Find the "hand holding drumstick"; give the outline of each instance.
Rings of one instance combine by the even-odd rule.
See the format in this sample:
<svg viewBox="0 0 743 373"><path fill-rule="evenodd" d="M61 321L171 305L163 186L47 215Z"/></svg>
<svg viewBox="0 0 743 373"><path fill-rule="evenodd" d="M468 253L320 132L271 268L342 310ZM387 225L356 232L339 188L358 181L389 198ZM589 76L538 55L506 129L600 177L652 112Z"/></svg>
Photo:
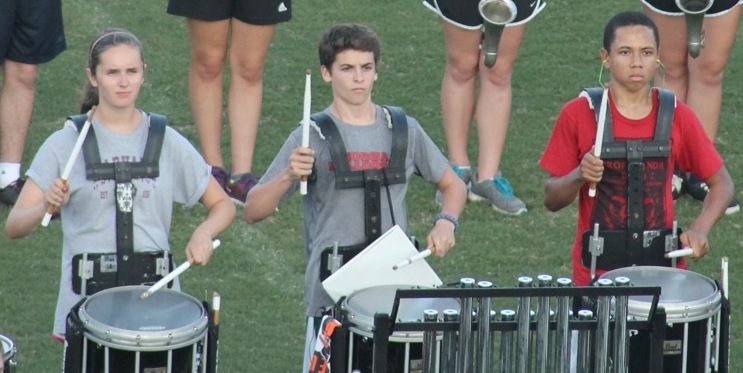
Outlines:
<svg viewBox="0 0 743 373"><path fill-rule="evenodd" d="M47 205L47 210L42 222L42 226L47 226L58 207L65 203L69 198L69 190L67 181L72 168L82 147L84 141L91 125L97 106L93 106L78 136L66 165L59 179L55 180L54 184L48 188L45 194L45 205Z"/></svg>

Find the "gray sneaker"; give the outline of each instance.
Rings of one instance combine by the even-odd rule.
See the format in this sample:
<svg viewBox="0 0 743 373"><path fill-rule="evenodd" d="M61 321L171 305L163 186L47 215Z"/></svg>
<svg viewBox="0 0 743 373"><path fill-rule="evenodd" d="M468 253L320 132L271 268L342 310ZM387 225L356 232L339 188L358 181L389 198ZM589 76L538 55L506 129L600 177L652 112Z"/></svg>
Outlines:
<svg viewBox="0 0 743 373"><path fill-rule="evenodd" d="M486 200L490 202L494 210L503 213L511 215L519 215L524 214L528 211L524 202L514 195L513 189L509 182L499 172L495 178L477 182L476 174L472 179L469 196L470 201L475 201Z"/></svg>
<svg viewBox="0 0 743 373"><path fill-rule="evenodd" d="M462 167L454 165L450 165L459 178L463 180L467 187L470 188L471 181L473 172L471 167ZM442 196L439 190L437 190L435 196L435 200L438 204L442 204Z"/></svg>

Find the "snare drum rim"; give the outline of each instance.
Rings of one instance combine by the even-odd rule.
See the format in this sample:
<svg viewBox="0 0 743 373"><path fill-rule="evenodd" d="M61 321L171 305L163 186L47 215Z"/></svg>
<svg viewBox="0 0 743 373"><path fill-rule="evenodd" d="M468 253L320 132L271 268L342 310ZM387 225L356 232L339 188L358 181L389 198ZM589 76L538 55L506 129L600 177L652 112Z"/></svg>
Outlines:
<svg viewBox="0 0 743 373"><path fill-rule="evenodd" d="M669 267L649 266L634 266L632 267L620 268L605 273L600 277L612 279L623 276L632 279L626 272L642 270L672 273L680 273L703 280L714 288L714 292L702 298L688 302L682 303L665 303L659 300L658 307L662 306L666 313L666 318L669 323L678 322L691 322L706 319L716 314L720 311L721 307L722 294L716 283L709 278L696 272ZM646 320L652 303L638 300L630 298L628 300L628 315L637 320Z"/></svg>
<svg viewBox="0 0 743 373"><path fill-rule="evenodd" d="M4 363L10 362L14 357L16 352L16 348L15 344L11 338L0 334L0 344L2 344L3 348ZM7 351L4 346L8 346L9 348Z"/></svg>
<svg viewBox="0 0 743 373"><path fill-rule="evenodd" d="M192 324L169 330L151 331L137 331L113 327L95 319L87 311L90 300L101 294L126 291L131 291L138 294L147 290L146 286L123 286L108 289L97 293L91 296L80 306L79 317L84 326L86 338L102 345L130 351L158 351L175 349L194 344L206 335L208 327L208 317L201 302L188 294L170 289L162 289L158 292L171 292L199 306L202 314Z"/></svg>
<svg viewBox="0 0 743 373"><path fill-rule="evenodd" d="M346 297L341 304L341 308L350 324L349 330L354 333L367 338L373 338L374 315L369 316L355 309L349 304L349 300L360 294L374 290L387 289L391 289L393 297L395 293L398 289L432 289L430 288L412 285L381 285L358 290ZM424 332L420 331L395 331L390 335L389 342L400 343L422 342ZM439 332L437 335L437 340L441 339L443 334ZM441 299L453 299L456 303L457 299L448 298ZM421 323L424 316L421 314ZM456 308L459 309L459 303Z"/></svg>

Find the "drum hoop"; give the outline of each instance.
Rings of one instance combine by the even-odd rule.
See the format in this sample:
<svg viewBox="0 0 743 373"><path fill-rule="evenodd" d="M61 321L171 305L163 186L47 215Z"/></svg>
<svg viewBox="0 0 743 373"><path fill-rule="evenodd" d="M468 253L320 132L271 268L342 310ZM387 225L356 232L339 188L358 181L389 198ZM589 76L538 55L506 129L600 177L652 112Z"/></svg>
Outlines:
<svg viewBox="0 0 743 373"><path fill-rule="evenodd" d="M4 362L8 362L9 361L14 357L16 350L16 349L15 345L12 339L3 335L0 335L0 344L2 344L4 358ZM5 346L8 346L8 350L5 349Z"/></svg>
<svg viewBox="0 0 743 373"><path fill-rule="evenodd" d="M668 322L676 321L691 322L706 319L719 312L721 308L722 295L715 282L711 279L699 273L691 271L669 267L647 266L637 266L616 269L603 274L600 278L611 278L611 274L629 277L625 272L642 270L664 272L679 272L689 276L702 280L713 287L715 291L702 298L685 302L671 303L659 301L658 306L664 308ZM628 300L628 314L637 320L646 320L650 310L651 302L634 299L631 296Z"/></svg>
<svg viewBox="0 0 743 373"><path fill-rule="evenodd" d="M208 325L208 317L201 303L189 294L169 289L161 289L160 292L171 292L199 306L201 310L201 316L191 324L169 330L147 331L137 331L114 327L97 320L86 311L90 300L97 295L108 292L132 290L143 291L148 287L140 286L124 286L105 290L95 294L85 301L79 310L79 317L85 327L85 336L89 339L106 346L126 349L127 345L132 351L161 351L163 346L167 349L175 349L194 344L206 334Z"/></svg>
<svg viewBox="0 0 743 373"><path fill-rule="evenodd" d="M351 322L350 330L362 336L371 338L373 335L374 315L367 315L358 310L348 301L361 294L375 290L386 289L391 290L393 298L396 290L401 289L424 289L424 287L409 285L383 285L357 290L345 298L341 305L342 310L346 312L348 320ZM424 333L420 331L394 331L390 337L391 342L401 343L412 342L421 342L423 338ZM457 303L457 309L461 308L457 300L453 298L441 298L436 301L452 300ZM394 301L391 298L390 304Z"/></svg>

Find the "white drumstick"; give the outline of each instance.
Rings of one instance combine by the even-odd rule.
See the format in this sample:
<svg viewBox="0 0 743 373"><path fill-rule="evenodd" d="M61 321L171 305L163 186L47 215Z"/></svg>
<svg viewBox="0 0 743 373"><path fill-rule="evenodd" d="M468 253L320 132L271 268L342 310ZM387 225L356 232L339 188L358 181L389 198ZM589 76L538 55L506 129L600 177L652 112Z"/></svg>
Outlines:
<svg viewBox="0 0 743 373"><path fill-rule="evenodd" d="M728 257L722 257L721 270L721 285L725 298L729 298L728 295L728 261L729 263Z"/></svg>
<svg viewBox="0 0 743 373"><path fill-rule="evenodd" d="M693 253L693 249L691 248L683 248L685 249L681 249L669 252L664 255L667 258L677 258L692 255Z"/></svg>
<svg viewBox="0 0 743 373"><path fill-rule="evenodd" d="M594 156L599 157L601 156L602 143L605 124L606 113L608 104L608 88L604 88L601 101L599 113L598 123L596 136L594 148ZM596 183L592 183L589 189L588 193L590 197L595 197L596 193Z"/></svg>
<svg viewBox="0 0 743 373"><path fill-rule="evenodd" d="M60 177L63 181L67 181L69 175L84 142L92 122L93 116L97 108L96 106L93 106L91 110L90 114L84 123L82 128L74 145L72 151L64 169ZM49 206L41 223L44 227L48 226L56 209L54 206Z"/></svg>
<svg viewBox="0 0 743 373"><path fill-rule="evenodd" d="M398 269L411 264L415 262L425 258L431 255L431 250L432 249L428 248L396 264L391 268L394 270L398 270Z"/></svg>
<svg viewBox="0 0 743 373"><path fill-rule="evenodd" d="M311 71L308 69L306 73L306 80L304 98L303 116L302 131L302 140L301 144L304 148L309 146L309 133L310 121L311 99ZM303 175L300 185L300 195L307 195L307 177Z"/></svg>
<svg viewBox="0 0 743 373"><path fill-rule="evenodd" d="M140 299L145 299L158 290L174 279L186 270L190 268L191 264L188 260L175 269L173 272L171 272L165 276L140 295ZM213 250L216 250L220 244L220 240L213 240Z"/></svg>

